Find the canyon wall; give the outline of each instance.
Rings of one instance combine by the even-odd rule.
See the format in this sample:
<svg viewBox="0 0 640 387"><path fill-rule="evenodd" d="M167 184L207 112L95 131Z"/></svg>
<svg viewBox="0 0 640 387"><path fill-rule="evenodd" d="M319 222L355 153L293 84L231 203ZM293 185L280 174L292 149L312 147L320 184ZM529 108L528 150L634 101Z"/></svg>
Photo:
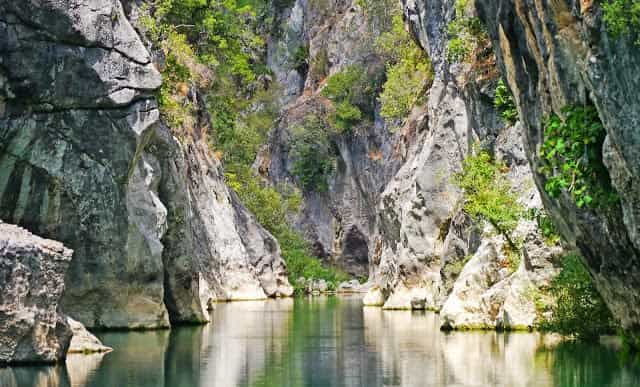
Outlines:
<svg viewBox="0 0 640 387"><path fill-rule="evenodd" d="M640 86L640 51L632 36L613 37L607 32L600 3L591 1L488 1L476 0L475 5L492 38L500 66L515 97L523 126L522 130L526 155L532 166L535 181L540 190L545 206L565 240L580 250L600 292L622 327L637 340L640 329L640 300L639 177L640 133L637 128L640 121L640 98L637 91ZM553 199L545 192L544 187L548 177L538 171L543 162L540 152L546 121L551 114L565 115L564 107L591 105L595 107L607 133L600 156L608 171L610 182L620 199L619 203L594 208L578 207L573 199L566 194Z"/></svg>
<svg viewBox="0 0 640 387"><path fill-rule="evenodd" d="M67 274L63 310L89 327L165 328L171 322L195 322L208 320L207 307L212 299L262 298L292 293L277 243L242 206L224 184L220 163L211 156L203 138L206 124L189 137L178 140L160 120L154 94L162 79L140 38L129 21L119 0L76 0L65 3L42 0L19 2L2 0L0 8L0 218L62 242L74 250L74 258Z"/></svg>

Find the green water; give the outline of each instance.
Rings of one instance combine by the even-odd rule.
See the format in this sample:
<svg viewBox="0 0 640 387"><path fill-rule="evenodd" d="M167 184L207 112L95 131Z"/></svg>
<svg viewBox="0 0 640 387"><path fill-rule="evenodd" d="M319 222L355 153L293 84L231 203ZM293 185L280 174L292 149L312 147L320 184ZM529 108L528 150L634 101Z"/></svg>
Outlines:
<svg viewBox="0 0 640 387"><path fill-rule="evenodd" d="M613 348L603 345L566 343L551 349L544 349L541 335L533 333L501 334L493 332L461 332L446 334L439 331L438 315L429 312L387 311L362 307L359 298L322 297L306 299L291 299L219 304L208 326L175 328L170 331L101 333L100 338L116 351L103 356L71 356L65 365L54 367L30 367L0 368L0 387L129 386L152 387L218 386L223 387L246 386L562 386L640 386L640 366L624 359Z"/></svg>

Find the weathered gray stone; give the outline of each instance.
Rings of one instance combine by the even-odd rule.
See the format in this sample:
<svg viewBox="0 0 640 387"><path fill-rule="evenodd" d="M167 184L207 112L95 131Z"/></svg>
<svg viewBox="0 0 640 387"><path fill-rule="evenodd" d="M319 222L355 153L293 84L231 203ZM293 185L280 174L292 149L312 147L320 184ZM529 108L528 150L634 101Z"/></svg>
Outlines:
<svg viewBox="0 0 640 387"><path fill-rule="evenodd" d="M432 59L435 75L426 106L415 108L403 131L408 134L404 165L386 187L380 199L376 223L379 245L369 259L373 267L372 281L375 285L365 299L366 304L378 304L384 299L384 309L442 309L444 323L449 327L464 328L530 327L537 316L525 296L549 285L550 279L557 274L558 257L563 251L557 246L547 246L533 222L522 222L521 236L529 253L527 265L514 274L505 268L506 262L502 247L506 241L495 237L493 229L481 232L485 225L469 218L462 209L463 197L452 181L452 175L461 169L463 159L472 152L474 142L508 165L507 178L524 208L541 210L541 204L523 148L520 127L504 125L493 103L497 77L475 72L473 65L448 63L446 59L447 36L443 33L454 15L453 9L454 1L438 1L404 1L404 13L412 32Z"/></svg>
<svg viewBox="0 0 640 387"><path fill-rule="evenodd" d="M64 359L71 340L72 332L65 318L60 312L59 304L64 288L64 275L71 261L73 251L65 248L62 243L38 237L23 229L0 221L0 275L2 291L0 293L0 363L53 362Z"/></svg>
<svg viewBox="0 0 640 387"><path fill-rule="evenodd" d="M600 292L623 328L640 340L640 243L639 237L640 163L640 133L637 129L640 121L640 76L636 70L640 65L640 50L631 36L611 37L606 30L599 2L566 0L549 2L499 0L493 1L475 0L476 6L491 35L499 62L515 98L523 124L525 151L534 171L535 183L540 187L544 204L565 239L580 250ZM537 172L541 162L538 149L543 139L544 118L553 113L563 115L562 108L568 105L582 105L594 103L608 135L603 148L603 161L608 169L612 184L621 199L621 204L599 209L580 208L566 195L553 199L544 192L545 177Z"/></svg>
<svg viewBox="0 0 640 387"><path fill-rule="evenodd" d="M5 113L0 119L0 218L22 225L39 234L59 240L74 250L75 257L67 274L67 287L63 301L65 311L88 326L123 327L168 327L168 317L163 302L163 276L160 239L165 211L147 191L156 181L145 170L141 155L159 115L150 93L160 85L160 76L151 63L148 54L124 14L119 1L99 0L76 0L65 3L43 0L22 2L0 1L0 55L5 83L1 92L6 102Z"/></svg>

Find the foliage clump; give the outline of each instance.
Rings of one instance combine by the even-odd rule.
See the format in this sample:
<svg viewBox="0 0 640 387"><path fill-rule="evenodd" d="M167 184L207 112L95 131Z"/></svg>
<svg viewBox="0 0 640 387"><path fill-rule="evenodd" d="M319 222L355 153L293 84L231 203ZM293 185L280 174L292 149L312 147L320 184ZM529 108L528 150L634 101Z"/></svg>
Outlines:
<svg viewBox="0 0 640 387"><path fill-rule="evenodd" d="M331 118L332 124L339 133L349 132L353 126L362 120L367 115L372 115L374 109L376 89L376 80L371 81L368 73L361 65L351 65L328 78L325 87L321 90L321 95L332 101L335 107L335 111Z"/></svg>
<svg viewBox="0 0 640 387"><path fill-rule="evenodd" d="M262 64L265 50L265 42L258 31L265 20L265 15L268 4L262 0L248 3L231 0L212 2L205 0L158 0L144 6L140 22L152 44L161 50L165 58L164 64L161 68L163 81L159 94L160 111L165 121L176 132L187 131L193 128L196 108L192 94L195 87L203 91L206 99L213 98L226 100L225 119L231 113L236 114L241 110L235 107L240 95L248 100L259 87L260 77L268 73L267 67ZM212 123L215 130L228 125L230 120L217 121L214 113ZM218 100L216 106L222 105Z"/></svg>
<svg viewBox="0 0 640 387"><path fill-rule="evenodd" d="M502 118L507 124L511 125L515 124L518 119L518 113L516 105L514 101L513 96L504 81L501 78L498 82L495 92L494 103L494 107L499 111Z"/></svg>
<svg viewBox="0 0 640 387"><path fill-rule="evenodd" d="M593 106L572 106L563 109L564 119L554 114L549 119L544 132L544 141L541 147L540 154L542 161L542 167L538 170L546 176L545 190L551 197L556 198L563 192L568 192L579 208L586 206L593 208L617 202L617 196L611 186L607 170L602 161L602 147L606 134L597 112Z"/></svg>
<svg viewBox="0 0 640 387"><path fill-rule="evenodd" d="M288 276L290 282L298 293L304 290L298 287L297 279L301 277L308 279L322 279L327 281L330 289L335 289L339 283L348 279L347 275L332 267L324 267L318 259L312 255L310 247L303 237L290 226L287 218L288 214L297 212L302 202L301 194L289 186L283 186L278 189L268 186L257 178L249 168L242 168L232 172L226 172L227 184L236 192L244 205L255 215L258 222L268 230L279 242L282 256L287 264Z"/></svg>
<svg viewBox="0 0 640 387"><path fill-rule="evenodd" d="M334 150L327 131L327 124L319 117L315 115L306 116L303 122L299 125L292 127L291 151L294 159L293 170L294 175L298 178L303 188L308 191L325 192L328 190L328 180L333 171Z"/></svg>
<svg viewBox="0 0 640 387"><path fill-rule="evenodd" d="M489 38L479 18L468 16L470 3L469 0L456 0L455 7L455 19L447 25L447 30L449 37L447 48L447 58L449 62L473 62L478 53L489 45Z"/></svg>
<svg viewBox="0 0 640 387"><path fill-rule="evenodd" d="M549 293L553 296L554 300L551 310L551 318L541 324L541 328L567 335L573 335L578 338L586 340L597 340L600 334L612 333L614 325L611 313L593 284L593 279L582 262L581 257L575 254L570 254L564 257L560 274L554 279Z"/></svg>
<svg viewBox="0 0 640 387"><path fill-rule="evenodd" d="M608 31L613 37L617 37L625 35L630 35L635 37L635 44L640 46L640 0L609 0L602 3L604 19Z"/></svg>
<svg viewBox="0 0 640 387"><path fill-rule="evenodd" d="M515 229L519 220L525 214L522 206L517 200L517 195L513 192L505 173L507 167L502 163L493 159L487 151L480 151L466 157L463 163L462 171L454 175L454 183L464 191L464 209L469 215L478 220L484 220L488 222L509 241L510 249L515 252L519 250L510 235Z"/></svg>
<svg viewBox="0 0 640 387"><path fill-rule="evenodd" d="M416 43L406 30L401 16L395 15L392 20L392 25L390 31L383 33L376 39L375 46L376 52L386 61L386 80L383 86L383 90L379 97L381 107L380 112L381 116L387 119L398 119L406 117L413 106L420 102L420 99L424 96L433 77L433 72L430 60L424 51Z"/></svg>

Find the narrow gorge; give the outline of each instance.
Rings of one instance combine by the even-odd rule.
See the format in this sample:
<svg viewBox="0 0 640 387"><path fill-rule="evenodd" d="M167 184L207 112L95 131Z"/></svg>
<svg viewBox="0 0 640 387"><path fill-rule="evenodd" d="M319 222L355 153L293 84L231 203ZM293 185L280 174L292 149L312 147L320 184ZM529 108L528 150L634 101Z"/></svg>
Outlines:
<svg viewBox="0 0 640 387"><path fill-rule="evenodd" d="M0 386L78 385L308 386L447 385L633 386L640 382L636 352L640 345L640 98L640 2L633 0L224 0L0 0L0 286ZM481 369L484 356L497 368L471 377L453 365L455 356ZM633 358L616 365L593 360L614 353ZM24 373L16 364L58 363ZM128 382L117 371L130 366ZM354 372L380 366L380 373ZM582 377L562 379L565 371ZM498 359L513 356L513 365Z"/></svg>

